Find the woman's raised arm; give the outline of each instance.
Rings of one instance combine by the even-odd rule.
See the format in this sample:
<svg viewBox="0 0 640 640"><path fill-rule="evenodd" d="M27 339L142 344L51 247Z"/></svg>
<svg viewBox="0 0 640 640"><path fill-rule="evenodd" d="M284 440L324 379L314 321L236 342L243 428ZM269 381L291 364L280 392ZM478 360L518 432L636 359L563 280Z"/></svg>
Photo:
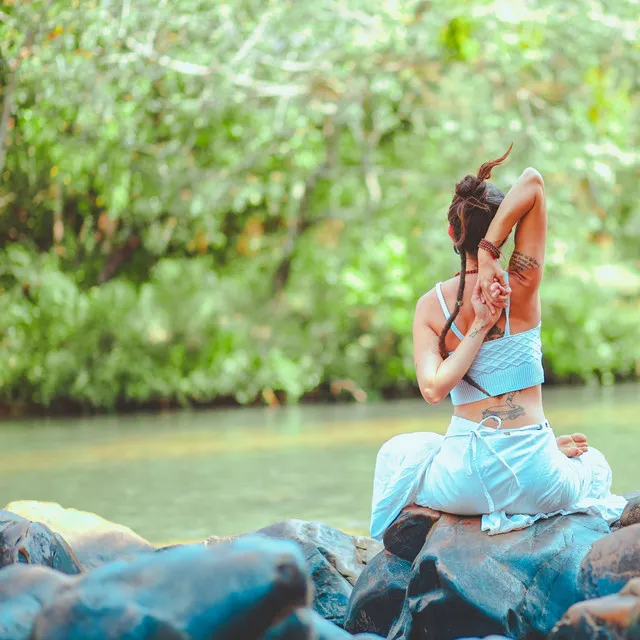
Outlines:
<svg viewBox="0 0 640 640"><path fill-rule="evenodd" d="M505 197L491 223L484 238L497 246L503 244L515 225L515 247L507 270L533 291L537 291L541 280L545 254L547 219L543 178L534 168L527 168ZM496 308L491 302L490 291L491 283L497 280L505 287L504 275L500 265L486 250L480 249L478 253L479 278L483 297L492 311Z"/></svg>

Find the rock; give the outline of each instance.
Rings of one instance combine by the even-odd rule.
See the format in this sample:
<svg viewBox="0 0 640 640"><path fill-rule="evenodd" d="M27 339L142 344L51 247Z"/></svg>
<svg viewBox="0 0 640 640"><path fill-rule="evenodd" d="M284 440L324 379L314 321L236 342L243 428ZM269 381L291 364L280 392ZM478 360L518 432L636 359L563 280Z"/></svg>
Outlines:
<svg viewBox="0 0 640 640"><path fill-rule="evenodd" d="M385 550L378 554L368 565L361 574L353 590L345 617L345 629L352 633L371 632L386 636L399 615L403 605L407 585L409 581L411 570L411 563L396 556Z"/></svg>
<svg viewBox="0 0 640 640"><path fill-rule="evenodd" d="M382 549L382 545L373 539L347 534L321 523L292 519L272 524L253 533L227 537L212 536L203 541L204 546L212 547L248 535L259 535L296 542L303 551L314 585L314 608L321 616L337 625L342 626L347 606L353 587L366 564ZM156 550L162 552L180 545L171 545Z"/></svg>
<svg viewBox="0 0 640 640"><path fill-rule="evenodd" d="M382 640L380 636L369 634L354 636L332 623L326 620L314 611L307 609L298 609L286 619L274 626L263 636L261 640L354 640Z"/></svg>
<svg viewBox="0 0 640 640"><path fill-rule="evenodd" d="M409 505L403 509L399 515L384 533L383 538L384 548L401 558L413 562L422 548L429 532L440 516L440 512L416 505Z"/></svg>
<svg viewBox="0 0 640 640"><path fill-rule="evenodd" d="M275 538L295 541L302 548L315 588L314 609L324 618L342 627L348 603L354 585L368 562L382 547L380 543L371 539L350 535L320 523L292 519L276 523L255 532L257 534ZM215 538L213 544L219 544ZM207 544L212 544L210 538Z"/></svg>
<svg viewBox="0 0 640 640"><path fill-rule="evenodd" d="M631 579L640 575L640 524L634 524L622 528L597 541L585 557L582 563L581 581L586 598L597 598L616 593Z"/></svg>
<svg viewBox="0 0 640 640"><path fill-rule="evenodd" d="M79 573L83 570L80 562L64 539L41 523L34 522L8 511L0 510L0 568L16 563L40 565L49 567L70 575Z"/></svg>
<svg viewBox="0 0 640 640"><path fill-rule="evenodd" d="M353 586L368 562L382 550L382 544L370 538L348 534L318 522L308 522L295 519L285 520L256 531L257 534L265 535L281 539L288 539L303 543L309 542L315 545L322 554L339 573Z"/></svg>
<svg viewBox="0 0 640 640"><path fill-rule="evenodd" d="M481 531L479 517L459 517L444 513L432 529L423 548L413 564L405 602L399 618L388 635L389 640L435 638L444 640L469 636L505 635L516 638L541 638L547 635L569 606L585 598L579 582L580 563L592 544L606 535L610 529L603 519L583 514L556 517L540 521L523 530L492 536Z"/></svg>
<svg viewBox="0 0 640 640"><path fill-rule="evenodd" d="M620 518L620 526L623 527L629 526L635 524L640 524L640 492L635 492L638 494L627 498L628 502Z"/></svg>
<svg viewBox="0 0 640 640"><path fill-rule="evenodd" d="M253 640L261 637L275 622L288 616L296 609L307 605L311 597L311 587L302 555L296 544L253 536L211 547L200 545L187 545L156 554L144 554L128 562L118 562L98 568L84 575L42 609L36 619L31 640L83 640L87 638L141 640L177 639L204 640Z"/></svg>
<svg viewBox="0 0 640 640"><path fill-rule="evenodd" d="M0 573L0 639L25 640L30 637L34 621L43 605L51 600L55 594L73 582L73 578L53 569L43 566L19 564L14 564L4 568Z"/></svg>
<svg viewBox="0 0 640 640"><path fill-rule="evenodd" d="M8 504L6 509L30 519L44 524L53 531L63 536L85 569L89 570L117 560L129 560L144 552L154 551L154 546L127 527L109 521L95 514L70 508L64 508L56 503L32 501L16 501Z"/></svg>
<svg viewBox="0 0 640 640"><path fill-rule="evenodd" d="M561 620L554 628L550 637L556 640L572 639L574 640L640 638L640 578L634 578L619 593L578 603L569 608Z"/></svg>

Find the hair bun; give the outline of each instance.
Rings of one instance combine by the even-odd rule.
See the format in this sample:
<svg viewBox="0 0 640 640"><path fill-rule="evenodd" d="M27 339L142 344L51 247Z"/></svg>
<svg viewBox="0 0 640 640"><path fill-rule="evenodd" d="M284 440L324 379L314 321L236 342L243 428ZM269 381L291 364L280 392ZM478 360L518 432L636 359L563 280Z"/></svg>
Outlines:
<svg viewBox="0 0 640 640"><path fill-rule="evenodd" d="M484 189L484 180L472 175L467 175L456 184L455 193L460 197L466 199L478 194L478 192Z"/></svg>

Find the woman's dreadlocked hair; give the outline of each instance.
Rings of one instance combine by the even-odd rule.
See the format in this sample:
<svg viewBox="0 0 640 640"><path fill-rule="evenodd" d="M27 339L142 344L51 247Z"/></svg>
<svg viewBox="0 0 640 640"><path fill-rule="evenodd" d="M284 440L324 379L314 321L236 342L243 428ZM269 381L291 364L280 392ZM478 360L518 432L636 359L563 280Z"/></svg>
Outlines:
<svg viewBox="0 0 640 640"><path fill-rule="evenodd" d="M467 175L456 184L455 194L448 212L448 219L453 231L454 249L461 256L460 279L455 307L439 336L439 351L442 358L447 359L448 353L445 344L446 337L461 308L465 284L467 254L476 259L480 240L485 237L490 224L504 198L504 194L493 184L488 182L493 168L501 164L511 152L513 143L502 157L485 163L480 167L477 176ZM465 374L463 378L467 383L489 396L488 392L476 383L469 375Z"/></svg>

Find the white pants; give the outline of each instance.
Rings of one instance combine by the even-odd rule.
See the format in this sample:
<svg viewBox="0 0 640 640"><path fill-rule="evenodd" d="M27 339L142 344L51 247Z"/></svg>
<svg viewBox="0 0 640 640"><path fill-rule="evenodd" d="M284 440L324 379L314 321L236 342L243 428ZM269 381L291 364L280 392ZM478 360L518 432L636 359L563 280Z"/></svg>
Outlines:
<svg viewBox="0 0 640 640"><path fill-rule="evenodd" d="M482 529L493 535L529 526L539 519L559 514L587 512L599 515L610 523L619 518L626 503L626 499L610 494L611 470L602 453L593 448L576 458L569 458L558 449L555 435L547 422L514 429L502 428L500 419L491 417L500 424L498 429L479 423L454 416L445 436L432 433L413 433L396 436L382 446L376 461L372 508L371 536L378 539L405 506L413 503L458 515L482 515Z"/></svg>

